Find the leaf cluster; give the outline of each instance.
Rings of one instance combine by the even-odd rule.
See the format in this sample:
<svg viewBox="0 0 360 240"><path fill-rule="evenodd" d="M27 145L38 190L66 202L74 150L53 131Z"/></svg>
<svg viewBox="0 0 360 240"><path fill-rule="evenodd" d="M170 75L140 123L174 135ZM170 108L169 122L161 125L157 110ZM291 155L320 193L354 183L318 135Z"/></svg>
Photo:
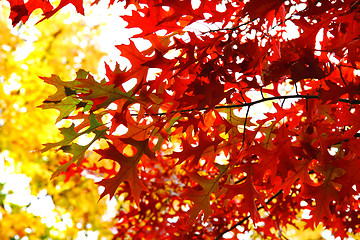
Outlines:
<svg viewBox="0 0 360 240"><path fill-rule="evenodd" d="M64 139L56 143L46 144L43 152L53 147L73 154L71 160L58 168L53 176L68 172L69 166L76 161L79 167L88 148L96 141L106 142L106 147L95 151L102 161L111 160L111 167L94 167L93 174L104 177L98 184L105 188L101 198L108 194L123 200L117 218L118 233L113 238L164 238L168 239L189 238L219 239L227 232L237 233L240 223L246 231L251 228L250 217L254 224L260 223L257 230L263 237L284 238L281 226L294 225L305 209L310 211L311 217L302 219L308 228L321 223L335 235L343 238L359 231L359 151L359 78L358 74L359 54L359 1L280 1L200 1L196 7L191 0L176 1L164 0L128 0L125 4L134 6L131 16L121 17L128 23L127 28L139 28L142 32L133 36L129 43L117 46L122 56L129 60L132 66L126 69L118 65L112 70L108 65L105 79L97 81L88 73L80 69L75 80L63 81L55 75L43 79L57 88L57 92L44 101L42 109L54 108L60 111L59 119L71 119L78 123L61 129ZM59 6L48 12L46 3L40 5L46 19L65 4L62 0ZM24 11L17 11L11 4L14 23L27 17ZM85 146L76 142L81 135L90 135L92 140ZM293 38L286 36L291 23L299 35ZM139 39L152 45L146 49L139 48L134 42ZM79 13L83 12L79 2L65 1L74 5ZM138 207L129 204L133 199ZM260 110L262 117L255 116ZM205 30L198 29L201 23Z"/></svg>

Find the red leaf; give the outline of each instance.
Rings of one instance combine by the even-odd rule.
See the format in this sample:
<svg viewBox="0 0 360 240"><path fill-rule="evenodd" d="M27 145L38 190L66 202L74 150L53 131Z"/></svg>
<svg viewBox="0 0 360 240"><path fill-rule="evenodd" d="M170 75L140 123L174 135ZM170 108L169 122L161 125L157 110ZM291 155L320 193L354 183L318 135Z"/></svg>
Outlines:
<svg viewBox="0 0 360 240"><path fill-rule="evenodd" d="M193 145L186 140L182 138L183 150L182 152L175 152L168 157L177 158L180 160L177 163L177 165L180 164L185 161L188 161L188 168L191 169L197 165L201 157L208 159L209 162L213 162L215 155L217 145L223 140L222 138L218 137L214 139L209 138L204 131L200 131L199 134L199 142L198 146L194 147L190 145Z"/></svg>
<svg viewBox="0 0 360 240"><path fill-rule="evenodd" d="M315 207L312 208L311 214L313 215L314 223L317 224L324 221L324 217L328 218L327 219L327 220L331 220L332 216L330 209L330 205L333 201L337 201L339 199L338 195L338 191L333 187L331 183L326 182L326 183L316 187L308 185L304 185L304 191L301 195L307 198L314 198L315 200Z"/></svg>
<svg viewBox="0 0 360 240"><path fill-rule="evenodd" d="M247 2L243 9L244 14L249 14L251 20L255 19L260 17L261 18L267 15L267 13L273 10L277 12L282 4L283 4L284 0L271 0L267 1L257 0L252 0L248 2Z"/></svg>
<svg viewBox="0 0 360 240"><path fill-rule="evenodd" d="M83 0L61 0L59 4L54 10L50 11L44 12L44 18L43 18L38 22L42 22L42 21L51 17L61 9L66 6L66 5L71 4L75 7L77 12L83 15L84 15ZM41 0L37 0L39 1Z"/></svg>
<svg viewBox="0 0 360 240"><path fill-rule="evenodd" d="M187 189L182 196L194 202L194 204L189 212L190 216L188 222L189 223L194 222L200 211L203 211L204 216L204 220L207 220L208 218L213 212L211 208L210 201L211 194L215 193L219 190L218 184L218 180L214 179L210 180L200 176L197 172L193 172L189 174L190 178L197 182L201 186L201 190L194 188Z"/></svg>
<svg viewBox="0 0 360 240"><path fill-rule="evenodd" d="M245 172L247 173L245 181L239 184L233 185L225 184L224 186L227 190L225 194L225 198L228 199L232 199L236 196L240 194L243 196L241 207L240 206L241 211L246 213L249 212L252 219L256 222L260 221L260 217L255 200L259 201L266 209L266 204L265 204L263 196L258 192L254 186L252 181L252 177L250 168L251 168L249 164L246 164L248 165L244 167Z"/></svg>
<svg viewBox="0 0 360 240"><path fill-rule="evenodd" d="M121 152L112 144L109 143L109 148L102 150L96 150L97 153L101 155L101 159L110 159L116 162L120 165L120 170L114 177L101 180L98 184L104 186L105 188L104 192L101 194L100 199L109 194L110 198L114 196L115 192L119 186L123 181L127 181L130 184L131 192L138 206L139 205L140 199L140 195L142 191L148 192L148 190L140 179L139 179L137 167L139 162L145 153L147 156L154 157L148 146L148 140L141 141L137 141L128 139L125 143L129 143L136 147L137 151L135 155L131 157L127 157Z"/></svg>
<svg viewBox="0 0 360 240"><path fill-rule="evenodd" d="M10 10L11 10L9 18L12 19L12 25L14 26L21 21L24 23L26 22L33 11L39 8L45 13L50 12L53 8L53 7L48 0L30 0L27 2L25 4L23 0L7 0L10 4Z"/></svg>

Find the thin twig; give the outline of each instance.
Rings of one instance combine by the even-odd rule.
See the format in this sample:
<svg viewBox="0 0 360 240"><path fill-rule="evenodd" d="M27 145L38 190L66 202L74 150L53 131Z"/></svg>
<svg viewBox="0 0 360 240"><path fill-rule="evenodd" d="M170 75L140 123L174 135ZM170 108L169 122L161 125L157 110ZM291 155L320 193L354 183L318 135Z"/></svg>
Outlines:
<svg viewBox="0 0 360 240"><path fill-rule="evenodd" d="M247 102L244 97L242 93L242 91L240 91L240 95L242 98L245 104L246 102L247 104Z"/></svg>
<svg viewBox="0 0 360 240"><path fill-rule="evenodd" d="M295 88L296 94L299 95L297 84L297 83L294 84Z"/></svg>
<svg viewBox="0 0 360 240"><path fill-rule="evenodd" d="M261 87L260 92L263 99L265 98L263 92Z"/></svg>
<svg viewBox="0 0 360 240"><path fill-rule="evenodd" d="M242 219L242 220L235 224L231 227L225 231L220 234L220 235L215 238L215 240L218 240L222 238L224 234L231 231L237 227L237 226L241 225L247 220L250 218L250 215L247 216ZM268 204L274 199L278 196L283 193L283 190L281 190L279 191L265 202L265 204ZM257 209L258 211L264 208L264 206L259 206Z"/></svg>
<svg viewBox="0 0 360 240"><path fill-rule="evenodd" d="M341 78L345 86L347 87L347 85L345 81L341 70L341 66L338 66L339 71L340 75Z"/></svg>
<svg viewBox="0 0 360 240"><path fill-rule="evenodd" d="M217 29L211 30L208 32L204 32L207 33L211 32L226 31L233 31L252 22L253 22L258 18L255 18L255 19L247 21L247 22L241 24L231 28L227 28Z"/></svg>
<svg viewBox="0 0 360 240"><path fill-rule="evenodd" d="M249 112L250 108L250 106L248 106L244 122L243 138L243 145L245 141L245 139L246 133L245 135L246 130L246 126Z"/></svg>
<svg viewBox="0 0 360 240"><path fill-rule="evenodd" d="M220 109L239 108L246 107L255 105L263 102L284 99L300 98L305 99L319 99L319 95L288 95L286 96L279 96L266 98L251 102L247 103L237 104L227 105L215 106L214 109ZM206 111L212 108L204 107L206 108L198 109L186 109L178 111L173 111L169 113L165 112L166 113L148 114L144 114L147 116L152 116L150 115L159 116L175 113L184 113L194 111ZM350 101L349 99L341 99L341 98L337 100L340 102L352 104L360 104L360 100L354 100ZM132 116L137 116L137 114L133 112Z"/></svg>

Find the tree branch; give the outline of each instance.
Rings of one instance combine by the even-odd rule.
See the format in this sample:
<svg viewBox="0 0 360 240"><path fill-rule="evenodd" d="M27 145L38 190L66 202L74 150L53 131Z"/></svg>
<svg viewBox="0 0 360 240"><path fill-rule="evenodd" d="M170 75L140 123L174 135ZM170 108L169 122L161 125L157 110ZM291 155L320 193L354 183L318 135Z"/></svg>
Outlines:
<svg viewBox="0 0 360 240"><path fill-rule="evenodd" d="M227 105L215 106L214 109L219 109L238 108L247 107L255 105L263 102L276 100L285 99L294 99L298 98L307 99L318 99L320 95L299 95L298 94L294 95L280 96L265 98L255 101L247 103L237 104ZM148 116L152 115L161 116L168 114L175 113L184 113L193 111L197 110L198 111L206 111L212 108L210 108L204 107L206 108L198 109L186 109L178 111L173 111L169 113L165 112L166 113L149 114L145 114ZM352 104L360 104L360 100L354 100L350 101L349 99L341 99L341 98L337 100L340 102ZM133 113L132 116L137 116L137 113Z"/></svg>
<svg viewBox="0 0 360 240"><path fill-rule="evenodd" d="M245 136L246 132L246 126L248 118L249 111L250 109L250 105L249 107L248 105L247 110L244 123L243 138L243 143L244 145L246 134Z"/></svg>
<svg viewBox="0 0 360 240"><path fill-rule="evenodd" d="M347 85L345 81L342 73L341 66L338 66L339 71L340 75L341 78L345 86L347 87Z"/></svg>
<svg viewBox="0 0 360 240"><path fill-rule="evenodd" d="M260 18L255 18L239 25L229 28L224 28L214 29L207 32L203 32L203 34L212 32L225 31L233 31L239 29L240 27L248 25L250 23L254 22L254 21L259 19ZM271 30L279 26L289 20L291 20L294 15L292 15L287 18L283 20L285 21L280 21L280 22L273 26L272 26L270 30Z"/></svg>
<svg viewBox="0 0 360 240"><path fill-rule="evenodd" d="M231 231L237 227L238 226L242 224L251 217L249 215L245 217L240 221L225 231L221 233L218 237L215 238L215 240L218 240L222 238L224 234ZM265 204L269 204L272 200L284 192L283 191L281 188L276 194L271 197L266 201L265 200ZM235 184L241 183L241 182L246 180L247 177L246 176L242 178L235 182ZM264 208L264 206L260 206L256 209L259 211L259 210ZM316 173L314 172L316 171L312 170L308 172L309 174ZM297 178L296 182L298 180ZM359 135L360 137L360 134Z"/></svg>
<svg viewBox="0 0 360 240"><path fill-rule="evenodd" d="M215 240L218 240L222 238L224 234L231 231L237 227L237 226L241 225L247 220L250 218L250 215L247 216L242 219L242 220L235 224L231 227L225 231L220 234L220 235L215 238ZM283 190L281 190L278 192L266 201L265 204L269 204L272 200L278 196L283 193ZM259 210L264 208L264 206L260 206L256 209Z"/></svg>
<svg viewBox="0 0 360 240"><path fill-rule="evenodd" d="M247 21L247 22L241 24L230 28L226 28L214 29L207 32L204 32L203 34L212 32L225 31L233 31L243 26L245 26L252 22L253 22L258 19L256 17L255 19Z"/></svg>

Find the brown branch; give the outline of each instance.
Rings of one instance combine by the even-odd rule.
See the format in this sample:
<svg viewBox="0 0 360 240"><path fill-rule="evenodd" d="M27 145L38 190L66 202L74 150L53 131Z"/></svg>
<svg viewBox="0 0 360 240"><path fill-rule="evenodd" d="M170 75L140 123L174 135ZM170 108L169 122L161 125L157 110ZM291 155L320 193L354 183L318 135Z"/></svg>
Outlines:
<svg viewBox="0 0 360 240"><path fill-rule="evenodd" d="M210 32L227 31L233 31L238 29L243 26L248 25L250 23L254 22L254 21L259 19L259 17L258 17L236 26L229 28L222 28L211 30L210 30L207 32L203 32L202 34L210 33ZM289 20L291 20L294 15L294 14L290 16L287 18L283 20L285 21L281 21L275 25L270 28L270 30L271 30L279 26Z"/></svg>
<svg viewBox="0 0 360 240"><path fill-rule="evenodd" d="M251 217L249 215L245 217L240 221L225 231L220 234L215 240L218 240L222 238L224 234L231 231L237 227L238 226L242 224ZM283 191L281 188L276 194L271 197L266 201L265 200L265 204L269 204L272 200L284 192ZM235 184L241 183L241 182L245 181L247 177L246 176L242 178L235 182ZM259 211L259 210L264 208L264 206L260 206L256 209ZM307 173L311 174L316 173L314 172L316 171L312 170ZM299 179L295 180L298 181ZM360 134L359 135L360 137Z"/></svg>
<svg viewBox="0 0 360 240"><path fill-rule="evenodd" d="M346 88L347 86L347 85L345 81L341 70L341 66L338 66L339 71L340 75L341 78L345 86Z"/></svg>
<svg viewBox="0 0 360 240"><path fill-rule="evenodd" d="M249 111L250 109L250 105L249 107L248 105L247 110L244 122L243 138L243 145L245 142L246 133L245 135L246 132L246 126L248 118Z"/></svg>
<svg viewBox="0 0 360 240"><path fill-rule="evenodd" d="M263 102L284 99L294 99L298 98L305 99L319 99L319 95L299 95L298 94L294 95L280 96L265 98L255 101L247 103L237 104L227 105L215 106L214 109L219 109L238 108L247 107L255 105ZM169 113L164 113L150 114L145 114L148 116L154 115L157 116L162 116L167 114L178 113L184 113L194 111L206 111L211 109L212 108L204 107L206 108L198 109L186 109L178 111L173 111ZM354 100L350 101L349 99L341 99L341 98L337 100L340 102L352 104L360 104L360 100ZM133 112L132 116L137 116L137 114Z"/></svg>
<svg viewBox="0 0 360 240"><path fill-rule="evenodd" d="M250 23L255 21L256 20L258 19L256 17L255 19L247 21L247 22L241 24L231 28L223 28L211 30L207 32L204 32L203 34L212 32L225 31L232 31L236 30L241 27L249 24Z"/></svg>
<svg viewBox="0 0 360 240"><path fill-rule="evenodd" d="M250 215L247 216L242 219L242 220L235 224L231 227L225 231L220 234L220 235L215 238L215 240L218 240L222 238L224 234L231 231L236 228L236 227L241 225L247 220L250 218ZM265 204L269 204L272 200L278 196L283 193L283 190L281 190L279 191L265 202ZM256 209L259 211L259 210L264 208L264 206L260 206Z"/></svg>

